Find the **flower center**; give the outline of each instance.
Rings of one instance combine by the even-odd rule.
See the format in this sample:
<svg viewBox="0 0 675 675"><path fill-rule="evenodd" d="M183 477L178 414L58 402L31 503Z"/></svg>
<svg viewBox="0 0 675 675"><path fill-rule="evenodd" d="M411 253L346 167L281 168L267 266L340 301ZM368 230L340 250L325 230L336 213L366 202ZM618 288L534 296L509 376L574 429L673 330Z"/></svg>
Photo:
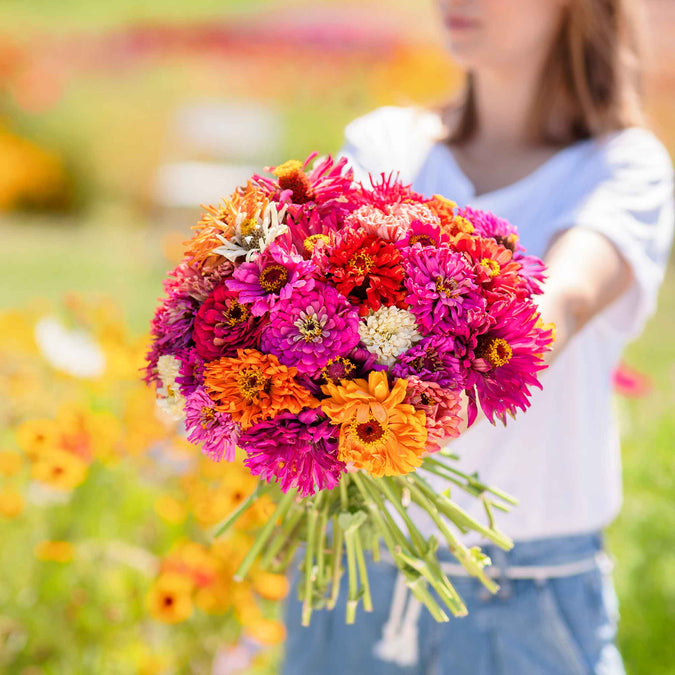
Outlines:
<svg viewBox="0 0 675 675"><path fill-rule="evenodd" d="M409 240L409 245L412 246L417 243L419 243L423 246L437 246L438 242L433 238L428 235L424 234L419 234L417 235L412 235Z"/></svg>
<svg viewBox="0 0 675 675"><path fill-rule="evenodd" d="M247 237L253 234L257 231L258 227L258 222L256 218L249 218L242 223L240 227L241 237Z"/></svg>
<svg viewBox="0 0 675 675"><path fill-rule="evenodd" d="M517 247L518 241L518 236L514 233L505 236L499 235L493 237L496 242L501 245L515 253Z"/></svg>
<svg viewBox="0 0 675 675"><path fill-rule="evenodd" d="M312 253L317 243L322 242L326 244L330 244L330 239L326 234L317 234L311 235L304 239L303 246L307 252Z"/></svg>
<svg viewBox="0 0 675 675"><path fill-rule="evenodd" d="M465 233L469 234L473 233L475 229L472 223L466 218L462 216L454 216L452 223L454 233Z"/></svg>
<svg viewBox="0 0 675 675"><path fill-rule="evenodd" d="M420 373L425 370L432 372L437 372L443 369L443 363L437 350L433 347L425 350L425 352L411 361L411 365L415 372Z"/></svg>
<svg viewBox="0 0 675 675"><path fill-rule="evenodd" d="M319 341L324 335L324 330L325 320L323 321L314 313L307 313L303 312L298 320L294 324L298 329L299 334L296 339L303 339L306 343Z"/></svg>
<svg viewBox="0 0 675 675"><path fill-rule="evenodd" d="M440 295L444 295L446 297L453 297L457 295L458 283L452 278L444 279L440 276L436 278L435 284L436 290Z"/></svg>
<svg viewBox="0 0 675 675"><path fill-rule="evenodd" d="M492 259L488 258L484 258L480 260L480 265L487 271L488 275L492 278L496 276L500 273L501 269L499 263Z"/></svg>
<svg viewBox="0 0 675 675"><path fill-rule="evenodd" d="M512 359L512 348L503 338L484 338L482 335L478 340L478 344L475 353L477 357L485 360L494 368L505 365Z"/></svg>
<svg viewBox="0 0 675 675"><path fill-rule="evenodd" d="M351 359L344 357L338 357L329 360L326 366L322 370L322 374L326 381L332 382L334 384L338 384L340 380L348 378L352 372L356 369L356 365Z"/></svg>
<svg viewBox="0 0 675 675"><path fill-rule="evenodd" d="M203 406L200 411L199 417L202 428L205 429L211 426L215 420L216 410L212 407Z"/></svg>
<svg viewBox="0 0 675 675"><path fill-rule="evenodd" d="M314 197L310 179L305 173L302 168L302 164L296 160L290 160L275 168L273 172L279 179L279 185L282 190L291 190L293 202L298 204L308 202Z"/></svg>
<svg viewBox="0 0 675 675"><path fill-rule="evenodd" d="M250 313L250 311L248 307L239 303L236 299L233 299L223 312L223 316L226 324L231 327L238 325L248 320Z"/></svg>
<svg viewBox="0 0 675 675"><path fill-rule="evenodd" d="M365 275L372 269L374 262L372 257L366 253L360 252L351 257L349 262L349 266L360 275Z"/></svg>
<svg viewBox="0 0 675 675"><path fill-rule="evenodd" d="M356 438L358 442L371 448L383 444L387 431L387 424L379 422L371 415L366 422L359 423L355 417L350 424L350 431L352 436Z"/></svg>
<svg viewBox="0 0 675 675"><path fill-rule="evenodd" d="M270 378L266 377L261 369L253 367L249 367L241 371L237 378L237 385L241 394L246 400L250 402L259 397L261 393L269 392L271 382Z"/></svg>
<svg viewBox="0 0 675 675"><path fill-rule="evenodd" d="M289 278L288 269L279 264L272 264L263 269L259 276L259 283L261 288L268 293L276 293L287 284Z"/></svg>
<svg viewBox="0 0 675 675"><path fill-rule="evenodd" d="M432 398L425 392L420 393L420 400L421 404L425 406L432 405L434 402Z"/></svg>

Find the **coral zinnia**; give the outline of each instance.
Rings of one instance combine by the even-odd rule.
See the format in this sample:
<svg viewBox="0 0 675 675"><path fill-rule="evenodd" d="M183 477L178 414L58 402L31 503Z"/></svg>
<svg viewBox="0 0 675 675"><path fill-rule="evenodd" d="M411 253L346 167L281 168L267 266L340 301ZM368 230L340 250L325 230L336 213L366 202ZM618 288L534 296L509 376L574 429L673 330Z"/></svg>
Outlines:
<svg viewBox="0 0 675 675"><path fill-rule="evenodd" d="M252 315L250 306L239 302L237 293L227 289L224 284L216 288L198 310L192 335L198 354L207 361L213 360L221 356L233 356L238 348L258 347L261 325L260 320Z"/></svg>
<svg viewBox="0 0 675 675"><path fill-rule="evenodd" d="M398 379L390 390L386 372L371 372L367 380L342 381L340 385L328 384L321 387L328 398L322 401L322 409L334 423L341 424L338 457L342 461L350 463L356 468L364 469L376 477L387 475L400 475L408 473L421 465L426 446L427 435L424 412L404 402L407 384L405 380Z"/></svg>
<svg viewBox="0 0 675 675"><path fill-rule="evenodd" d="M472 354L473 358L467 373L467 391L471 406L475 408L475 395L487 417L492 423L495 416L504 422L506 413L513 415L517 407L524 411L530 404L530 387L535 386L541 389L536 373L547 367L542 360L543 353L549 350L552 342L552 329L538 321L540 316L533 303L519 302L498 302L490 310L496 322L484 333L477 336L477 342Z"/></svg>
<svg viewBox="0 0 675 675"><path fill-rule="evenodd" d="M354 304L358 305L361 316L367 315L369 310L376 310L383 306L394 305L404 307L404 290L402 284L405 275L400 252L392 243L386 242L375 236L356 231L346 230L328 257L328 268L336 288Z"/></svg>
<svg viewBox="0 0 675 675"><path fill-rule="evenodd" d="M224 357L206 364L204 373L205 388L212 399L217 403L216 408L222 412L229 413L234 421L240 423L243 429L247 429L253 424L264 419L270 419L280 412L285 411L297 414L305 407L317 407L319 403L310 393L295 380L297 369L283 366L274 355L262 353L252 349L239 349L236 358Z"/></svg>
<svg viewBox="0 0 675 675"><path fill-rule="evenodd" d="M244 463L250 468L252 474L259 476L268 482L277 479L283 492L295 487L303 497L313 494L318 490L331 489L336 486L346 465L337 458L339 429L317 410L305 409L297 415L282 412L272 420L263 421L249 428L239 441L240 447L246 451L248 456Z"/></svg>
<svg viewBox="0 0 675 675"><path fill-rule="evenodd" d="M233 461L235 457L236 444L240 429L232 420L231 416L216 409L216 404L202 387L198 387L187 399L185 407L185 428L188 433L188 440L196 445L200 445L204 453L216 461L223 459Z"/></svg>
<svg viewBox="0 0 675 675"><path fill-rule="evenodd" d="M461 406L459 392L441 388L436 382L424 382L414 375L407 379L407 385L405 402L424 412L426 416L427 444L429 450L434 451L440 449L442 443L448 439L459 435Z"/></svg>
<svg viewBox="0 0 675 675"><path fill-rule="evenodd" d="M484 321L486 303L476 283L472 267L462 254L443 246L439 249L411 247L406 257L406 271L408 275L405 282L408 293L406 299L410 306L410 311L414 314L423 333L435 333L452 334L464 331L464 327L479 325Z"/></svg>
<svg viewBox="0 0 675 675"><path fill-rule="evenodd" d="M310 288L312 284L311 273L314 266L309 262L296 255L289 254L273 243L266 251L253 261L242 263L235 271L232 278L226 282L227 289L238 293L238 301L243 304L251 302L251 311L254 316L262 316L280 299L288 299L293 289Z"/></svg>
<svg viewBox="0 0 675 675"><path fill-rule="evenodd" d="M282 364L295 366L302 375L315 373L325 366L329 359L346 354L358 344L359 340L357 312L342 295L330 286L318 283L310 291L304 288L295 290L287 299L282 299L276 302L270 314L270 320L263 332L261 346L263 351L276 355Z"/></svg>

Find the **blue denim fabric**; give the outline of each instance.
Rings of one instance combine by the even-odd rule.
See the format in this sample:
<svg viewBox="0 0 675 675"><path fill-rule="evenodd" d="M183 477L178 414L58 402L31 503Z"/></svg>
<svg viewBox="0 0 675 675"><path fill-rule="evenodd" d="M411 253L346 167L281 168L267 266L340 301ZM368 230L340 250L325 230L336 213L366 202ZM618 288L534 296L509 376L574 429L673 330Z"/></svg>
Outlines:
<svg viewBox="0 0 675 675"><path fill-rule="evenodd" d="M468 606L469 615L439 625L424 608L419 625L419 661L415 666L405 667L382 661L372 654L373 645L381 639L383 626L388 618L397 571L393 565L368 560L374 611L366 614L360 606L355 625L345 626L346 587L341 589L341 597L334 611L314 611L310 627L300 626L301 604L297 599L297 571L292 572L292 589L284 611L288 635L281 675L579 675L583 674L624 675L623 663L614 642L618 617L616 596L610 576L598 568L575 576L545 580L499 580L502 589L494 597L474 578L451 579ZM508 554L491 546L484 548L496 567L502 569L509 565L556 565L586 559L602 549L602 534L596 533L518 543ZM439 557L450 560L450 555L442 551Z"/></svg>

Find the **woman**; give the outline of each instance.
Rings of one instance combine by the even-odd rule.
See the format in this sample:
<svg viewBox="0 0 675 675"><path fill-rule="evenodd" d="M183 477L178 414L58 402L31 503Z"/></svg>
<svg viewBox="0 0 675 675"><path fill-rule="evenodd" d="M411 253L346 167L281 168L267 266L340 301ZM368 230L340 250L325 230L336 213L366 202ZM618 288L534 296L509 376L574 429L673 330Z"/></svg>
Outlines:
<svg viewBox="0 0 675 675"><path fill-rule="evenodd" d="M618 513L621 498L619 445L611 405L611 375L626 342L638 335L654 307L672 239L673 211L672 165L664 148L642 123L635 33L636 0L442 0L438 5L452 56L468 70L464 104L435 111L383 106L347 125L342 155L347 156L358 178L395 170L421 194L438 194L505 217L519 228L521 244L532 254L544 257L550 274L539 304L544 320L557 324L557 341L529 411L502 428L479 421L452 445L468 470L477 470L483 480L519 497L520 506L497 522L517 543L509 554L485 547L500 573L501 592L493 598L473 578L452 578L468 605L469 617L437 625L426 612L386 639L391 599L396 587L396 570L385 563L370 566L376 612L358 615L355 626L344 626L344 611L317 612L309 628L300 628L299 605L293 598L288 605L286 675L354 673L529 674L624 673L614 642L617 616L611 581L603 561L601 531ZM435 531L422 513L414 518L426 535ZM476 499L461 505L480 516Z"/></svg>

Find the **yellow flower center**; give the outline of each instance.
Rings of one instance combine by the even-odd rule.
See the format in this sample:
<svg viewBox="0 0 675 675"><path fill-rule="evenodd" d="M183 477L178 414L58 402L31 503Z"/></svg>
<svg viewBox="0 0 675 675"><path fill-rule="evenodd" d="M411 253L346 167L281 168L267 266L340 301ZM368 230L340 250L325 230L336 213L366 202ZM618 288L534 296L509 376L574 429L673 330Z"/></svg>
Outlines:
<svg viewBox="0 0 675 675"><path fill-rule="evenodd" d="M249 307L240 304L237 300L232 300L231 304L224 310L223 315L226 324L231 327L238 325L248 320L250 313Z"/></svg>
<svg viewBox="0 0 675 675"><path fill-rule="evenodd" d="M319 233L319 234L310 235L305 239L303 243L304 247L307 252L312 253L315 247L318 242L330 243L330 239L327 235Z"/></svg>
<svg viewBox="0 0 675 675"><path fill-rule="evenodd" d="M356 369L356 365L351 359L343 357L338 357L329 360L326 366L322 370L322 374L325 380L334 384L338 384L341 380L347 378Z"/></svg>
<svg viewBox="0 0 675 675"><path fill-rule="evenodd" d="M444 279L440 276L436 278L435 286L438 293L447 297L452 297L457 294L457 290L458 286L457 282L453 278L448 279Z"/></svg>
<svg viewBox="0 0 675 675"><path fill-rule="evenodd" d="M249 218L241 224L240 229L241 235L245 237L249 236L255 233L259 226L256 218Z"/></svg>
<svg viewBox="0 0 675 675"><path fill-rule="evenodd" d="M289 277L288 270L283 266L279 264L272 264L263 269L259 276L259 283L261 288L268 293L277 293L281 288L287 284Z"/></svg>
<svg viewBox="0 0 675 675"><path fill-rule="evenodd" d="M257 398L264 392L268 392L271 384L270 378L266 377L261 369L254 367L248 367L241 371L237 378L237 385L240 393L247 401L251 402Z"/></svg>
<svg viewBox="0 0 675 675"><path fill-rule="evenodd" d="M466 218L462 216L455 216L453 219L453 225L456 231L471 234L473 233L475 229L472 223Z"/></svg>
<svg viewBox="0 0 675 675"><path fill-rule="evenodd" d="M488 258L484 258L480 260L480 265L485 268L488 274L491 278L496 276L500 273L501 269L499 263L492 259Z"/></svg>
<svg viewBox="0 0 675 675"><path fill-rule="evenodd" d="M300 335L301 335L305 342L314 342L323 336L323 327L316 314L312 314L300 321L298 327Z"/></svg>
<svg viewBox="0 0 675 675"><path fill-rule="evenodd" d="M355 417L349 424L349 432L357 442L371 450L384 444L388 429L388 424L379 422L372 415L364 422L358 422Z"/></svg>
<svg viewBox="0 0 675 675"><path fill-rule="evenodd" d="M374 262L371 256L363 252L361 252L354 255L349 262L349 266L360 275L364 275L368 273L373 266Z"/></svg>
<svg viewBox="0 0 675 675"><path fill-rule="evenodd" d="M507 364L512 359L512 348L503 338L488 338L480 341L476 350L476 356L485 360L493 367L499 367Z"/></svg>
<svg viewBox="0 0 675 675"><path fill-rule="evenodd" d="M418 242L424 246L437 246L438 242L433 238L428 235L424 234L418 235L412 235L409 241L411 247Z"/></svg>
<svg viewBox="0 0 675 675"><path fill-rule="evenodd" d="M297 173L302 170L302 163L297 160L288 160L274 169L272 173L276 176L280 178L284 178Z"/></svg>
<svg viewBox="0 0 675 675"><path fill-rule="evenodd" d="M200 422L201 426L205 429L211 425L215 418L216 411L215 408L206 406L201 408L200 413Z"/></svg>

